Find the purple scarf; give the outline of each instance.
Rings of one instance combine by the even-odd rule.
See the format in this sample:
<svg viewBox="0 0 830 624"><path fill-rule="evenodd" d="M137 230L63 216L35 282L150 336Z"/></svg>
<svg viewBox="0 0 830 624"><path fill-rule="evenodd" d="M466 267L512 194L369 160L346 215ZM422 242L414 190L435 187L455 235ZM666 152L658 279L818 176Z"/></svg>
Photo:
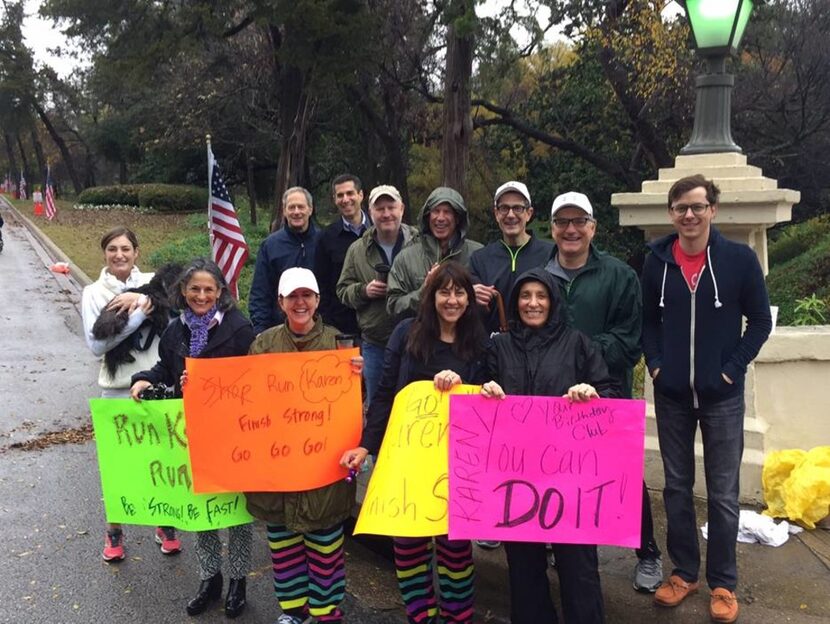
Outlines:
<svg viewBox="0 0 830 624"><path fill-rule="evenodd" d="M191 331L190 346L190 351L189 355L192 357L198 357L207 345L208 339L208 332L209 326L217 311L215 304L203 315L197 315L188 307L184 312L185 321Z"/></svg>

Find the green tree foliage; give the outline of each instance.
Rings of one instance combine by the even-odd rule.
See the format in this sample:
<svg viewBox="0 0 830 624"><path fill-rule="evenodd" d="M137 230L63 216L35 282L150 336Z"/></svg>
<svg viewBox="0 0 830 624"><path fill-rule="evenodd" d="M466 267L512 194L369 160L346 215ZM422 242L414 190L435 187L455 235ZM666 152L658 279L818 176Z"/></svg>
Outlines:
<svg viewBox="0 0 830 624"><path fill-rule="evenodd" d="M774 0L758 10L749 24L737 70L734 104L734 124L736 141L743 147L752 163L763 167L765 175L778 179L782 186L801 190L802 201L795 211L796 220L803 220L815 215L830 212L830 67L830 0Z"/></svg>

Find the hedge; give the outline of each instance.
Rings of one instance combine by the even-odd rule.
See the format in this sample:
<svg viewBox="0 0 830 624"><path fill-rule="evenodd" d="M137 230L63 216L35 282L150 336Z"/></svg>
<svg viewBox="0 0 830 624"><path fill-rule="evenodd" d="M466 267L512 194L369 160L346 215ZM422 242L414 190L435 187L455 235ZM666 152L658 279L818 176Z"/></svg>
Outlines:
<svg viewBox="0 0 830 624"><path fill-rule="evenodd" d="M769 244L768 253L770 266L782 264L808 251L830 235L830 216L823 215L801 223L785 226L780 236Z"/></svg>
<svg viewBox="0 0 830 624"><path fill-rule="evenodd" d="M143 184L139 194L139 206L152 208L161 212L185 212L207 210L208 200L208 193L206 188L193 186L162 184Z"/></svg>
<svg viewBox="0 0 830 624"><path fill-rule="evenodd" d="M202 187L184 185L162 184L129 184L88 188L81 193L78 198L78 204L107 205L128 205L148 208L161 212L188 212L206 210L208 199L207 189Z"/></svg>
<svg viewBox="0 0 830 624"><path fill-rule="evenodd" d="M797 300L815 294L820 298L830 302L830 235L826 235L806 251L784 262L771 266L767 279L767 283L771 304L779 306L778 322L782 325L792 325L795 320L794 308Z"/></svg>
<svg viewBox="0 0 830 624"><path fill-rule="evenodd" d="M139 206L139 192L141 185L117 185L115 186L104 186L87 188L80 193L77 199L78 204L105 205L116 205Z"/></svg>

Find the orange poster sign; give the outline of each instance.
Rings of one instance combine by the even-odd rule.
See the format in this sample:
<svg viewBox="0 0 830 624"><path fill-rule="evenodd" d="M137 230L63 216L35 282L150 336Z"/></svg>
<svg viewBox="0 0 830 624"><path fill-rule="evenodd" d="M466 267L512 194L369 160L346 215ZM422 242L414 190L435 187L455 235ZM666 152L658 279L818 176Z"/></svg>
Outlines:
<svg viewBox="0 0 830 624"><path fill-rule="evenodd" d="M227 358L187 358L188 381L184 394L185 416L194 487L196 493L248 491L300 491L321 487L346 477L348 472L339 465L341 454L359 443L362 423L361 377L351 371L350 359L360 353L355 349L257 355Z"/></svg>

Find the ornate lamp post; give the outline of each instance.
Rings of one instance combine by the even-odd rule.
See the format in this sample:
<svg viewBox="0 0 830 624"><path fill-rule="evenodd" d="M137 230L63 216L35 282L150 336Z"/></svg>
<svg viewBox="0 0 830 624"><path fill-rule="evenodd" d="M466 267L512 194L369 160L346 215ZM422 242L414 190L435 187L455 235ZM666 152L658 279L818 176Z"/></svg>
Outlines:
<svg viewBox="0 0 830 624"><path fill-rule="evenodd" d="M742 153L741 148L733 142L731 131L731 94L734 83L734 76L726 72L726 61L729 55L736 52L754 7L764 0L687 0L679 2L685 8L695 40L698 54L704 58L707 72L696 79L696 100L694 125L690 141L681 151L681 155L730 152Z"/></svg>

